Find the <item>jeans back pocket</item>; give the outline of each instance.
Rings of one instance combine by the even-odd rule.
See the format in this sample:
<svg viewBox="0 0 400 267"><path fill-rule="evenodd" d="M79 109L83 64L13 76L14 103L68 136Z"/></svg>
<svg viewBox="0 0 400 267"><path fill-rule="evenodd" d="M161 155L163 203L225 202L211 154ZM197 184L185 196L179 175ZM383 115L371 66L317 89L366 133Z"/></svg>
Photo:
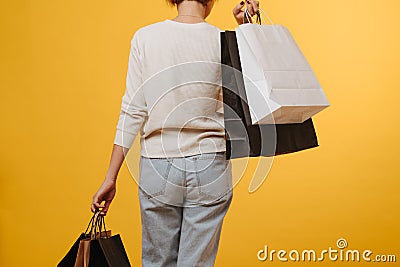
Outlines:
<svg viewBox="0 0 400 267"><path fill-rule="evenodd" d="M163 195L165 194L165 189L167 184L168 178L173 162L173 158L149 158L141 156L140 159L140 163L139 186L140 190L146 194L149 198L152 197Z"/></svg>
<svg viewBox="0 0 400 267"><path fill-rule="evenodd" d="M218 153L213 155L206 155L198 157L195 162L197 183L198 183L198 190L199 194L205 196L206 198L217 199L228 194L232 188L232 178L231 165L229 160L226 160L225 155L221 153Z"/></svg>

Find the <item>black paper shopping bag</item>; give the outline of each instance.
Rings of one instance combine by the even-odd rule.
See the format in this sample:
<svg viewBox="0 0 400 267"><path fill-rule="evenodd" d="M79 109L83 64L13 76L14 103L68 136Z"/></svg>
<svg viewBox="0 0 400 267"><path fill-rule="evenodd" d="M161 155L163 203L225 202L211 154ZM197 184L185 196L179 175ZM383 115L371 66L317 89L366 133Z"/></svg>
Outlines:
<svg viewBox="0 0 400 267"><path fill-rule="evenodd" d="M237 44L235 31L226 31L220 33L221 43L221 56L222 84L224 108L224 118L226 137L226 155L227 159L247 157L268 156L280 155L299 151L319 146L312 118L308 119L302 123L276 124L270 124L252 125L250 114L245 91L243 77L241 69L240 57Z"/></svg>
<svg viewBox="0 0 400 267"><path fill-rule="evenodd" d="M90 245L90 250L89 267L129 267L131 266L120 235L118 234L109 237L106 233L106 238L99 237L91 240ZM99 216L97 226L98 224L101 234L101 230L104 226L104 232L109 233L105 228L104 216Z"/></svg>

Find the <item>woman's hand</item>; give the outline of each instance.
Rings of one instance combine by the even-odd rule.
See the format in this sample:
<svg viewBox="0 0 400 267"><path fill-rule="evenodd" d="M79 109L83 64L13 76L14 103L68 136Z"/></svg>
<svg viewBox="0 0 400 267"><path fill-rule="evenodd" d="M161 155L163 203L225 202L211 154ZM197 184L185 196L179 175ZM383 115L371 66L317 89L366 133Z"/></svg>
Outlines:
<svg viewBox="0 0 400 267"><path fill-rule="evenodd" d="M107 212L110 205L116 193L116 183L118 175L119 170L124 160L125 156L129 149L124 152L124 147L114 144L111 157L109 168L105 176L106 177L103 183L100 188L93 197L91 207L91 211L95 212L101 208L100 215L104 216ZM105 200L105 205L100 204Z"/></svg>
<svg viewBox="0 0 400 267"><path fill-rule="evenodd" d="M101 216L105 216L112 201L116 193L116 181L111 179L105 179L103 183L99 189L93 197L92 203L91 206L91 212L95 212L101 208L100 214ZM105 201L105 205L101 205L102 201Z"/></svg>
<svg viewBox="0 0 400 267"><path fill-rule="evenodd" d="M253 0L243 0L243 1L236 5L232 11L233 14L236 20L239 25L245 23L249 22L252 23L252 21L251 17L255 15L258 11L259 3L259 1ZM246 16L244 11L240 9L244 6L244 1L246 1L247 5L248 12L250 13L250 21L248 21L248 16Z"/></svg>

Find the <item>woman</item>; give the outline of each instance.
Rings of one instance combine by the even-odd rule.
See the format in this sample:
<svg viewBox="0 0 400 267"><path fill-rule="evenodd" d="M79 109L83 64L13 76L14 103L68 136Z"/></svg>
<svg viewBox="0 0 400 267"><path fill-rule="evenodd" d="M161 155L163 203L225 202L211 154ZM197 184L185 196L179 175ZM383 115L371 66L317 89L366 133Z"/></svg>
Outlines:
<svg viewBox="0 0 400 267"><path fill-rule="evenodd" d="M166 0L172 6L177 6L178 15L173 19L169 19L145 26L136 31L132 39L129 59L126 91L122 99L121 111L118 123L109 167L104 182L93 197L91 207L92 212L99 211L101 216L105 216L115 195L117 176L122 163L138 132L141 133L140 171L138 192L140 204L142 225L142 266L213 266L216 257L223 220L232 200L231 162L225 158L225 136L221 101L222 91L220 84L220 34L221 30L204 21L213 8L214 0ZM243 9L245 3L242 1L233 8L232 12L238 24L246 22ZM248 0L245 6L252 17L258 11L258 1Z"/></svg>

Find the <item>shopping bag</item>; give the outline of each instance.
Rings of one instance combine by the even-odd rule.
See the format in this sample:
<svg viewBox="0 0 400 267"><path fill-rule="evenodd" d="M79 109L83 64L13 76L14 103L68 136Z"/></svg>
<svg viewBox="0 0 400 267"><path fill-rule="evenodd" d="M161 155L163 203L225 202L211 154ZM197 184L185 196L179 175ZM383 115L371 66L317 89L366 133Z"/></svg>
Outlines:
<svg viewBox="0 0 400 267"><path fill-rule="evenodd" d="M99 267L103 266L112 267L118 266L125 267L130 266L129 260L125 251L121 238L119 234L114 236L111 235L111 230L106 230L105 227L104 216L99 215L100 211L94 213L84 233L80 234L80 235L66 255L57 266L62 267ZM102 231L103 227L105 231ZM88 231L90 226L90 231Z"/></svg>
<svg viewBox="0 0 400 267"><path fill-rule="evenodd" d="M264 24L251 23L240 24L235 30L243 75L252 124L269 124L302 123L330 105L315 74L288 29L282 25L274 24L266 14L272 25ZM264 12L261 8L258 9Z"/></svg>
<svg viewBox="0 0 400 267"><path fill-rule="evenodd" d="M226 137L226 158L230 159L246 157L269 156L280 155L299 151L319 146L312 119L311 117L302 123L252 125L250 115L249 107L244 86L244 82L235 31L220 32L221 48L222 96Z"/></svg>
<svg viewBox="0 0 400 267"><path fill-rule="evenodd" d="M80 240L80 242L76 259L74 267L87 267L89 266L90 254L90 247L91 237ZM99 234L95 235L98 236L95 238L99 238L99 236L103 237L103 238L111 235L111 230L106 231L108 232L101 232L100 236Z"/></svg>
<svg viewBox="0 0 400 267"><path fill-rule="evenodd" d="M77 255L74 267L87 267L89 263L90 247L90 243L91 239L89 238L87 238L80 241Z"/></svg>
<svg viewBox="0 0 400 267"><path fill-rule="evenodd" d="M91 230L91 232L95 222L96 214L94 214L91 219L85 231L86 232L81 233L63 259L58 263L57 267L74 267L75 265L76 260L80 244L80 241L83 240L87 239L90 235L90 233L88 233L89 227L92 226Z"/></svg>
<svg viewBox="0 0 400 267"><path fill-rule="evenodd" d="M94 239L90 240L90 246L89 267L129 267L131 266L120 235L109 236L108 232L105 228L104 216L99 216L97 222L100 232L103 227L106 233L106 237L103 238L102 235Z"/></svg>

